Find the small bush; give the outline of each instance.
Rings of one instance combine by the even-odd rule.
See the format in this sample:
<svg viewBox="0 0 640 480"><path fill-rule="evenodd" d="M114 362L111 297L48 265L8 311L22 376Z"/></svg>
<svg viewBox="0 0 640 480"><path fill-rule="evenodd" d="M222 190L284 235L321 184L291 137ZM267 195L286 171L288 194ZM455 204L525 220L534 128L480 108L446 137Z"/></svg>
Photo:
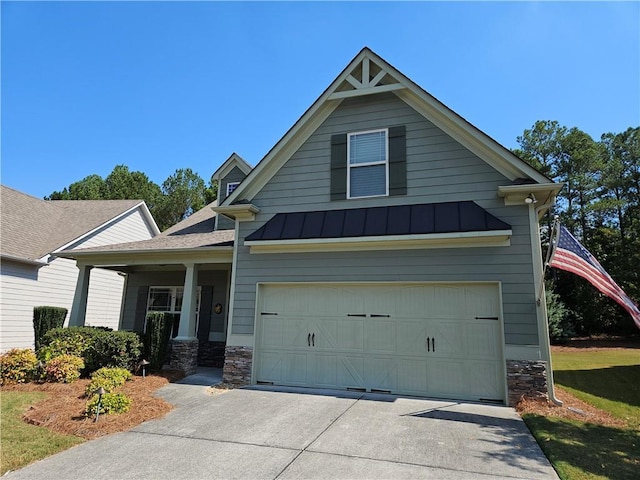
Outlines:
<svg viewBox="0 0 640 480"><path fill-rule="evenodd" d="M13 349L0 356L0 384L19 383L26 383L34 380L37 376L38 364L38 360L33 350L29 349Z"/></svg>
<svg viewBox="0 0 640 480"><path fill-rule="evenodd" d="M42 345L42 338L46 332L54 328L62 328L68 311L67 308L47 306L39 306L33 308L33 320L35 344L36 352Z"/></svg>
<svg viewBox="0 0 640 480"><path fill-rule="evenodd" d="M104 328L84 327L71 327L48 331L43 340L46 346L41 349L41 356L55 356L63 352L82 356L85 362L84 375L88 374L104 367L124 368L132 370L141 356L142 343L139 336L135 332L111 331Z"/></svg>
<svg viewBox="0 0 640 480"><path fill-rule="evenodd" d="M72 355L68 355L64 354L53 358L46 363L45 368L45 377L47 382L70 383L76 380L80 377L80 372L85 366L82 358Z"/></svg>
<svg viewBox="0 0 640 480"><path fill-rule="evenodd" d="M546 298L548 325L550 339L552 344L562 344L567 342L575 333L570 321L570 313L564 304L560 299L560 296L547 284Z"/></svg>
<svg viewBox="0 0 640 480"><path fill-rule="evenodd" d="M145 352L145 357L150 363L149 367L154 370L160 370L164 363L167 353L169 339L170 341L174 320L173 315L162 312L150 312L146 318L146 329L144 350Z"/></svg>
<svg viewBox="0 0 640 480"><path fill-rule="evenodd" d="M131 406L132 400L123 393L107 393L102 396L100 403L100 414L119 414L128 412ZM96 415L98 406L99 399L99 395L94 395L92 399L87 404L85 413L87 417Z"/></svg>
<svg viewBox="0 0 640 480"><path fill-rule="evenodd" d="M132 374L128 370L120 368L101 368L91 375L92 379L85 391L85 396L90 397L96 393L102 386L108 393L112 393L116 389L132 378Z"/></svg>

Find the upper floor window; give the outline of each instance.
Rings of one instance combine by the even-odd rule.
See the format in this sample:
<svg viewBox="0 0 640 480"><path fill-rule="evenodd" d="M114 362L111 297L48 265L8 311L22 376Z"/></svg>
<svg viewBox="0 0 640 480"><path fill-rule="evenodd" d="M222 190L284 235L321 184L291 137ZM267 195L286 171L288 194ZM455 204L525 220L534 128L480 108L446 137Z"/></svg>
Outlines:
<svg viewBox="0 0 640 480"><path fill-rule="evenodd" d="M389 194L388 182L389 168L388 129L382 129L348 134L347 143L347 165L348 169L347 182L347 198L358 198L380 196L385 196Z"/></svg>
<svg viewBox="0 0 640 480"><path fill-rule="evenodd" d="M241 182L229 182L227 185L227 191L226 195L227 197L232 194L239 184Z"/></svg>

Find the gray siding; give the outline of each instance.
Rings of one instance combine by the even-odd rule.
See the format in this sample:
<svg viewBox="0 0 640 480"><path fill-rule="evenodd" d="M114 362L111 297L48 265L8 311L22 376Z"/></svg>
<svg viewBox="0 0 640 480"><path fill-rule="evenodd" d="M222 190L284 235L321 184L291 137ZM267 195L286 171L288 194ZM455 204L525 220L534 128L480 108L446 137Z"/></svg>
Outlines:
<svg viewBox="0 0 640 480"><path fill-rule="evenodd" d="M136 308L140 287L159 286L184 286L185 270L181 271L170 271L130 273L127 280L122 317L121 329L128 330L141 331L143 326L140 322L136 322ZM217 315L211 311L205 312L201 311L200 315L210 316L211 331L223 331L228 309L226 305L227 299L228 270L200 270L198 274L198 286L213 286L213 297L208 303L210 310L217 303L221 303L224 307L221 314Z"/></svg>
<svg viewBox="0 0 640 480"><path fill-rule="evenodd" d="M247 176L239 167L234 167L229 173L229 174L220 180L218 195L218 204L220 204L226 199L227 187L229 183L240 182ZM217 230L230 229L235 228L235 222L224 215L220 215L217 224Z"/></svg>
<svg viewBox="0 0 640 480"><path fill-rule="evenodd" d="M502 285L506 343L520 345L538 344L533 272L527 206L505 207L502 199L497 198L497 187L511 182L390 93L345 100L280 170L252 201L261 209L254 222L242 222L240 226L232 334L252 334L254 329L256 282L420 281L439 282L470 281L501 281ZM276 254L249 254L249 248L242 245L244 237L261 226L276 213L285 212L455 201L472 200L500 219L512 225L513 235L510 247L467 248L394 251ZM407 163L407 195L382 198L330 201L330 159L331 135L397 125L406 125Z"/></svg>

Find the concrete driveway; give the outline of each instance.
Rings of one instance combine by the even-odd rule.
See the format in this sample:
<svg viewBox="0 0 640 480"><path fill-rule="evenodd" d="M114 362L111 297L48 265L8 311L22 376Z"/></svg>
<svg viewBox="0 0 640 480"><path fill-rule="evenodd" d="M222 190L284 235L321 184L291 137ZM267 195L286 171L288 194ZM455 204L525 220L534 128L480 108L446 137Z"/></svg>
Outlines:
<svg viewBox="0 0 640 480"><path fill-rule="evenodd" d="M4 476L8 479L232 479L399 479L403 478L454 479L553 479L557 476L526 427L513 409L488 405L398 397L387 395L286 388L247 388L211 395L204 386L187 384L163 386L159 394L178 407L163 419L147 422L130 431L88 442Z"/></svg>

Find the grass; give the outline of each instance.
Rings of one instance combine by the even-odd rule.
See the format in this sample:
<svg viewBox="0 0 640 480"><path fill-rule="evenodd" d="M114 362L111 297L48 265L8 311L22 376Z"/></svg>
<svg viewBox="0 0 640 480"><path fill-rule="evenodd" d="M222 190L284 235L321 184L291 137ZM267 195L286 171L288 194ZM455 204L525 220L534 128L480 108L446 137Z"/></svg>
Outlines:
<svg viewBox="0 0 640 480"><path fill-rule="evenodd" d="M561 478L565 480L613 479L620 480L639 478L640 466L640 351L636 349L614 349L592 350L586 349L582 351L559 351L553 353L553 361L555 382L583 401L605 411L626 422L628 428L616 428L565 419L529 414L524 415L525 421Z"/></svg>
<svg viewBox="0 0 640 480"><path fill-rule="evenodd" d="M83 442L81 438L52 432L48 429L27 424L21 418L24 411L29 406L45 398L46 394L34 392L0 392L0 422L2 426L0 433L0 447L1 451L0 474L23 467L30 463L61 451Z"/></svg>

